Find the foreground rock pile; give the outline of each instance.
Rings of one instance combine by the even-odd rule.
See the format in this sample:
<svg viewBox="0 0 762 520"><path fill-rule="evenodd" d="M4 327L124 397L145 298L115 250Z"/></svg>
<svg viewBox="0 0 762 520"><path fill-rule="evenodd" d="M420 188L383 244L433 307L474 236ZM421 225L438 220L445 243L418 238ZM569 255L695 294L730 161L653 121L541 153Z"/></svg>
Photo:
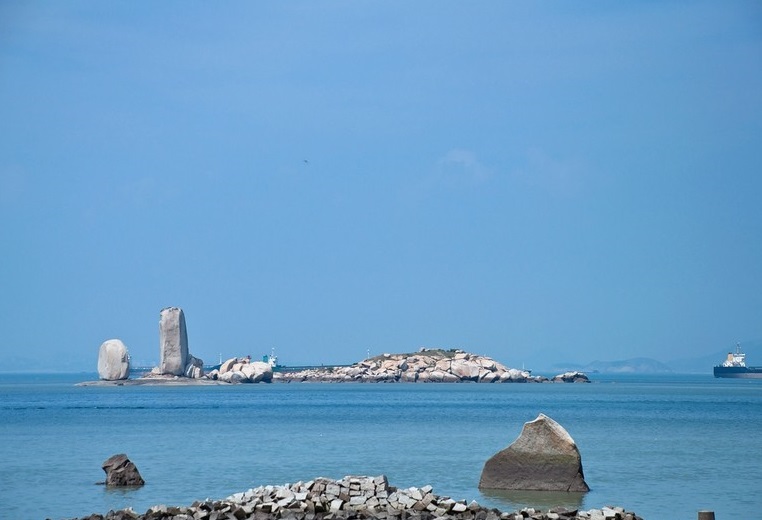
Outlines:
<svg viewBox="0 0 762 520"><path fill-rule="evenodd" d="M448 497L435 495L430 486L398 489L390 485L384 475L376 477L349 476L337 481L324 478L280 486L261 486L219 501L196 502L188 507L153 506L143 515L130 510L110 511L106 516L95 514L78 520L254 520L277 519L312 520L347 519L398 519L509 520L643 520L635 514L618 507L608 507L586 511L568 510L561 508L544 512L530 508L510 513L484 507L475 502L457 501Z"/></svg>
<svg viewBox="0 0 762 520"><path fill-rule="evenodd" d="M551 380L543 376L532 376L530 372L508 367L488 357L473 354L458 350L421 349L417 354L385 354L345 367L330 367L291 372L276 372L273 380L288 381L354 382L476 382L480 383L533 382L547 382ZM589 382L588 377L579 372L570 372L553 377L552 382Z"/></svg>

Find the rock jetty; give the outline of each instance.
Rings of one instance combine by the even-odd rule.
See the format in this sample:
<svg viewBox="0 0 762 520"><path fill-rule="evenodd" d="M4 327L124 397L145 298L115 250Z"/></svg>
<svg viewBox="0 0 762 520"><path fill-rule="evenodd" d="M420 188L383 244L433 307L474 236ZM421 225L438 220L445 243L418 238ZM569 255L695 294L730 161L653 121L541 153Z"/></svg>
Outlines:
<svg viewBox="0 0 762 520"><path fill-rule="evenodd" d="M525 423L520 435L510 446L494 455L486 462L481 475L479 485L479 489L526 490L577 492L586 492L590 489L585 481L580 454L575 441L560 424L544 414L540 414L535 420Z"/></svg>
<svg viewBox="0 0 762 520"><path fill-rule="evenodd" d="M348 476L338 480L323 478L279 486L262 486L219 500L198 501L187 507L157 505L140 514L130 509L109 512L105 515L95 514L76 520L255 520L278 519L312 520L353 519L410 519L425 520L442 519L467 520L642 520L639 516L620 507L607 507L585 511L558 508L544 512L530 507L510 513L484 507L474 501L458 500L434 494L432 486L414 487L399 489L388 484L386 476L375 477L361 476Z"/></svg>
<svg viewBox="0 0 762 520"><path fill-rule="evenodd" d="M407 382L416 383L437 382L516 383L539 382L590 382L585 374L578 372L571 372L549 379L543 376L533 376L529 371L510 368L488 357L465 352L461 350L421 349L417 353L407 354L385 354L361 361L350 366L317 368L298 371L283 371L274 373L274 381L353 382Z"/></svg>

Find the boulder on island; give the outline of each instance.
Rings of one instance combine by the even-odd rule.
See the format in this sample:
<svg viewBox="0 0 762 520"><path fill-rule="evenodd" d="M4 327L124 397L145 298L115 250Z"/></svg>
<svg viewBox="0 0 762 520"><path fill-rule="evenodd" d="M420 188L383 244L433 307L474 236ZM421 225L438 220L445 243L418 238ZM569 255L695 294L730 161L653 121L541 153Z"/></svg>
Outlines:
<svg viewBox="0 0 762 520"><path fill-rule="evenodd" d="M268 363L256 361L252 362L249 357L244 358L232 358L221 364L220 368L214 370L207 375L208 378L228 383L255 383L264 382L268 383L272 382L273 376L273 371L272 366Z"/></svg>
<svg viewBox="0 0 762 520"><path fill-rule="evenodd" d="M159 369L162 374L168 374L180 376L184 376L186 367L189 359L187 333L185 319L182 309L175 307L168 307L161 310L159 327L160 337L160 360Z"/></svg>
<svg viewBox="0 0 762 520"><path fill-rule="evenodd" d="M134 463L128 459L125 454L118 454L110 457L103 463L102 467L106 474L106 478L105 485L110 486L141 486L145 484Z"/></svg>
<svg viewBox="0 0 762 520"><path fill-rule="evenodd" d="M106 341L100 346L97 366L100 380L123 380L129 378L130 368L130 357L126 346L120 339L111 339Z"/></svg>
<svg viewBox="0 0 762 520"><path fill-rule="evenodd" d="M550 417L540 414L535 420L525 423L520 435L510 446L494 455L486 462L482 472L479 484L480 489L555 491L578 492L588 492L589 488L584 479L581 456L575 442L565 429Z"/></svg>

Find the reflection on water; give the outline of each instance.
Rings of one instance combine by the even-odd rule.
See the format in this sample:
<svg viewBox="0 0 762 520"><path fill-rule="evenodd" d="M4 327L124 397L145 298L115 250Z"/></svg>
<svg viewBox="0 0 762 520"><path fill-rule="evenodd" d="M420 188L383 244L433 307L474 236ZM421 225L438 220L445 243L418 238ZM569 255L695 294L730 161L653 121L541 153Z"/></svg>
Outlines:
<svg viewBox="0 0 762 520"><path fill-rule="evenodd" d="M582 509L585 493L564 492L552 491L520 491L498 490L487 490L483 489L479 492L491 502L500 504L499 509L506 511L513 511L528 507L545 510L562 507L569 509Z"/></svg>
<svg viewBox="0 0 762 520"><path fill-rule="evenodd" d="M142 486L107 486L103 485L104 490L107 496L108 495L119 497L126 497L128 498L133 496L144 487ZM98 485L102 485L99 482Z"/></svg>

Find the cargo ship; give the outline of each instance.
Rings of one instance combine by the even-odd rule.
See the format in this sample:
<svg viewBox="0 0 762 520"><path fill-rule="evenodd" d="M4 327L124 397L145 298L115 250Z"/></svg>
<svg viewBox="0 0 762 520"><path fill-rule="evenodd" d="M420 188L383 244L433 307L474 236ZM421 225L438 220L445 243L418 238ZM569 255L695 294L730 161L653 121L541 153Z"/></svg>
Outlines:
<svg viewBox="0 0 762 520"><path fill-rule="evenodd" d="M746 356L741 349L740 344L737 344L735 352L729 352L725 361L720 365L715 366L713 370L715 378L762 378L762 366L747 366L745 358Z"/></svg>

